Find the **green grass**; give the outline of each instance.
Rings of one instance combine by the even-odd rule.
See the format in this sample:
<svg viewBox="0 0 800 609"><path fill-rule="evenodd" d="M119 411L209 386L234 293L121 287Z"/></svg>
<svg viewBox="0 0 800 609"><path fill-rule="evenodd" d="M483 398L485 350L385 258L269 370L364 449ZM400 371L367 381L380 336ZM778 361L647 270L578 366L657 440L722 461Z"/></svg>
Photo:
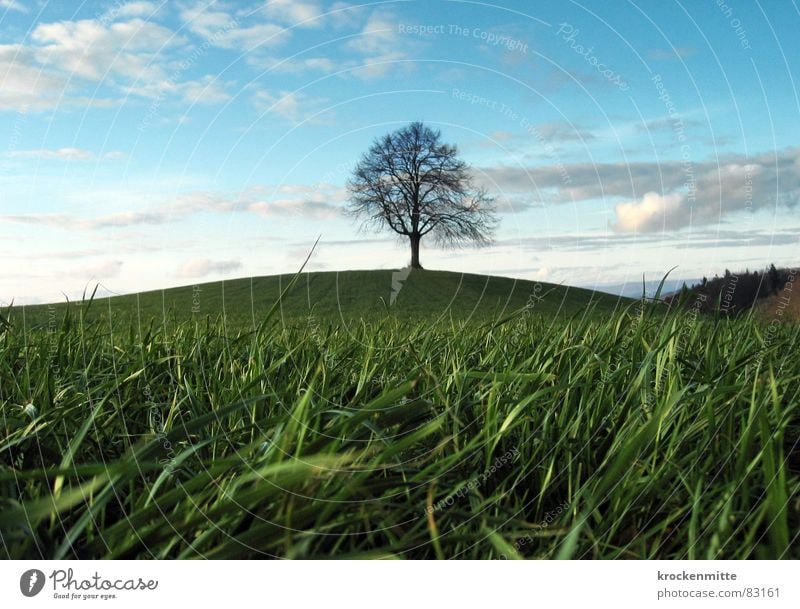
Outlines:
<svg viewBox="0 0 800 609"><path fill-rule="evenodd" d="M525 310L425 318L423 304L415 320L378 309L336 324L322 273L308 284L325 310L299 311L294 324L265 313L254 327L215 317L112 325L85 306L36 330L14 326L0 328L0 399L3 428L0 452L0 531L4 555L14 558L246 558L250 557L455 558L798 558L800 469L798 402L800 363L798 325L766 326L749 319L711 320L681 310L668 314L633 303L617 310L596 305L592 314L575 298L573 315L552 315L560 307L540 301ZM408 283L399 297L416 294Z"/></svg>
<svg viewBox="0 0 800 609"><path fill-rule="evenodd" d="M324 320L381 319L388 315L400 318L429 320L455 318L495 319L523 307L531 300L544 315L571 315L587 311L591 302L596 312L607 313L629 300L585 289L499 277L415 269L393 289L393 270L373 271L317 272L302 274L294 287L282 299L278 316L289 322L312 315ZM224 315L227 323L233 326L256 326L277 300L295 275L279 275L200 284L94 300L91 305L91 319L112 320L115 325L127 325L130 320L204 320L208 316ZM53 306L41 305L23 307L15 307L10 315L16 323L32 327L49 325L52 315L62 317L67 304L61 303ZM396 292L396 301L392 303L392 291ZM81 303L72 303L74 309Z"/></svg>

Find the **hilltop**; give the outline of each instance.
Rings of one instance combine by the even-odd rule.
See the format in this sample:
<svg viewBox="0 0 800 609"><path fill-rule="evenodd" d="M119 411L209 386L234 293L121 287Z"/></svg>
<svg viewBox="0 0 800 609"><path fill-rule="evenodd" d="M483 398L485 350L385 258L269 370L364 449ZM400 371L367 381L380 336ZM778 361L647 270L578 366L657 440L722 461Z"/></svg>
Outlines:
<svg viewBox="0 0 800 609"><path fill-rule="evenodd" d="M632 301L624 298L580 288L501 277L430 270L370 270L366 271L317 272L303 273L282 299L278 314L287 322L310 316L326 320L369 318L388 315L404 318L480 319L499 318L524 307L545 316L572 315L591 312L606 314ZM219 281L96 299L90 304L62 303L24 307L24 322L27 327L51 324L62 317L68 305L76 313L81 306L89 319L110 318L117 320L135 318L142 319L205 320L207 316L223 315L229 323L251 325L259 320L279 299L281 292L288 287L295 275L285 274ZM23 323L23 307L13 307L9 313L12 323Z"/></svg>

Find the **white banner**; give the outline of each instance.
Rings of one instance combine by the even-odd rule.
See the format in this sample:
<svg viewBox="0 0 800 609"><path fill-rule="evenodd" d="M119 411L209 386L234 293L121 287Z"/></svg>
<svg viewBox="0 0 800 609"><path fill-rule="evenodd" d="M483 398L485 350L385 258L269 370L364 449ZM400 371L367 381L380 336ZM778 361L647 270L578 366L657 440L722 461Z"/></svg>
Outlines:
<svg viewBox="0 0 800 609"><path fill-rule="evenodd" d="M684 561L575 561L571 562L451 561L442 562L342 561L6 561L0 564L0 606L5 607L152 607L209 606L220 602L231 608L249 607L404 608L441 604L448 607L534 607L566 605L572 607L674 607L678 606L799 607L797 562L783 561Z"/></svg>

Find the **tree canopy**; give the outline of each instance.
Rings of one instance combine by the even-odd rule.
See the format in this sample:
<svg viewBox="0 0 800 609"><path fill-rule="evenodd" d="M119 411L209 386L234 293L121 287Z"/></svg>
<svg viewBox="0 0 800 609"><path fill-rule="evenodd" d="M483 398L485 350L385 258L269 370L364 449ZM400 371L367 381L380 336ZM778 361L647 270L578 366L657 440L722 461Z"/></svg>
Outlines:
<svg viewBox="0 0 800 609"><path fill-rule="evenodd" d="M363 222L362 226L392 231L409 239L411 251L411 268L420 268L419 248L422 238L429 235L438 244L444 246L459 246L469 244L481 246L490 243L497 222L493 198L487 195L485 189L474 186L468 165L459 158L457 148L441 142L441 133L419 122L413 123L377 139L359 161L348 184L350 194L349 213Z"/></svg>

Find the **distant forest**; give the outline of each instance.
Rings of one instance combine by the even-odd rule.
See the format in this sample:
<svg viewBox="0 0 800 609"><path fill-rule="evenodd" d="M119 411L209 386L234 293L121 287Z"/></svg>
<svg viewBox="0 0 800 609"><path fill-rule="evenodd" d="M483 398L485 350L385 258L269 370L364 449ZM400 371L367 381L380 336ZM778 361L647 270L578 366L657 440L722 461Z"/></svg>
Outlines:
<svg viewBox="0 0 800 609"><path fill-rule="evenodd" d="M794 282L795 275L800 269L783 268L779 269L773 264L762 271L748 271L733 273L726 269L722 277L716 276L711 279L703 278L701 282L690 287L685 284L681 290L663 299L670 304L683 303L687 306L693 306L703 312L719 314L732 317L744 313L757 304L759 300L778 295L790 282Z"/></svg>

